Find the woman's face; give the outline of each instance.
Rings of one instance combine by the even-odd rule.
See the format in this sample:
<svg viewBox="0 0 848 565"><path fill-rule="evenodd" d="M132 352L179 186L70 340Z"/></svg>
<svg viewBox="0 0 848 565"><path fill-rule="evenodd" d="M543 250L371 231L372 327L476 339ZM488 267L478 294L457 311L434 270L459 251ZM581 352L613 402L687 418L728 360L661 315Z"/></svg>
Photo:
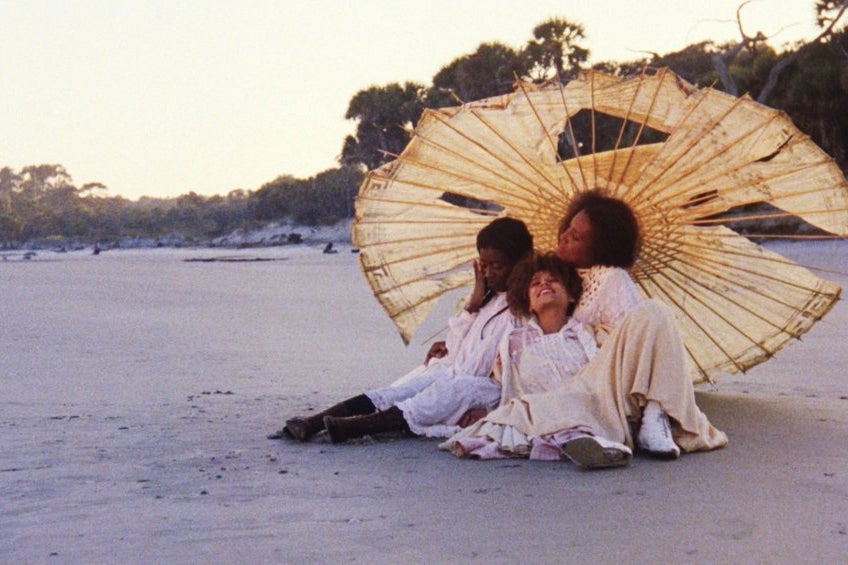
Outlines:
<svg viewBox="0 0 848 565"><path fill-rule="evenodd" d="M560 308L564 311L567 309L570 298L563 282L557 275L546 271L538 271L532 275L529 285L528 292L529 305L531 313L538 314L543 308Z"/></svg>
<svg viewBox="0 0 848 565"><path fill-rule="evenodd" d="M592 228L588 217L585 211L581 211L574 216L566 229L560 233L556 253L561 260L578 268L590 268L594 263L591 251Z"/></svg>
<svg viewBox="0 0 848 565"><path fill-rule="evenodd" d="M507 282L513 266L508 257L502 252L493 248L483 248L478 250L478 262L483 276L485 280L487 289L496 292L503 292L507 290Z"/></svg>

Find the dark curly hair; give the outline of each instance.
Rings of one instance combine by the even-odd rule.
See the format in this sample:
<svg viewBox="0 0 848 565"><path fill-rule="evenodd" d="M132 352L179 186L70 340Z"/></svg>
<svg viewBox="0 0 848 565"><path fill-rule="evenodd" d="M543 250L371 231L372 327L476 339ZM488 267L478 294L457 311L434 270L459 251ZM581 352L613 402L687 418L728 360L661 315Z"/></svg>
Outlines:
<svg viewBox="0 0 848 565"><path fill-rule="evenodd" d="M503 253L512 263L516 263L533 251L533 239L525 223L520 220L508 217L502 217L494 220L479 231L476 240L476 245L478 250L486 248L495 249Z"/></svg>
<svg viewBox="0 0 848 565"><path fill-rule="evenodd" d="M594 264L628 268L634 264L639 252L641 241L639 223L633 211L624 201L604 194L598 189L578 194L569 205L559 225L558 236L567 230L572 219L581 211L585 212L591 226L592 233L590 245L590 252Z"/></svg>
<svg viewBox="0 0 848 565"><path fill-rule="evenodd" d="M518 317L530 317L529 289L531 280L534 274L540 272L546 272L551 274L562 281L569 296L574 301L569 305L568 312L570 316L582 293L582 281L574 267L562 261L552 252L545 253L535 253L517 264L510 275L507 293L507 302L511 312Z"/></svg>

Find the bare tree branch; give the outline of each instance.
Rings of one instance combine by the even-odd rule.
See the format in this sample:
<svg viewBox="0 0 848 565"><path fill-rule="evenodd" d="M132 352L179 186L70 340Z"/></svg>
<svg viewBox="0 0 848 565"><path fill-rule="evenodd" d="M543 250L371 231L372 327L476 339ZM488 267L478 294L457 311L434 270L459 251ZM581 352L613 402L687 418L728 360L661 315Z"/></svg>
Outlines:
<svg viewBox="0 0 848 565"><path fill-rule="evenodd" d="M758 43L767 39L765 35L761 32L757 32L756 36L750 36L746 34L743 28L742 23L741 11L751 0L746 0L737 7L736 16L736 21L739 32L742 39L739 43L721 53L717 53L712 56L712 62L726 92L735 96L739 96L738 87L735 80L729 72L727 67L727 63L733 60L743 49L754 46Z"/></svg>
<svg viewBox="0 0 848 565"><path fill-rule="evenodd" d="M736 20L741 40L737 43L723 52L714 54L712 58L712 62L726 92L735 96L739 94L735 80L730 73L727 66L743 49L755 47L759 42L766 41L769 37L759 31L753 36L748 35L743 28L741 11L752 0L746 0L737 7ZM766 82L757 99L761 103L766 103L777 84L779 78L784 69L795 61L807 46L815 44L832 35L834 28L848 8L848 0L844 0L835 7L839 10L819 35L810 41L801 42L795 51L785 56L772 67ZM820 19L819 23L824 23L828 19Z"/></svg>
<svg viewBox="0 0 848 565"><path fill-rule="evenodd" d="M765 104L777 84L779 77L783 70L798 58L800 54L807 46L818 43L832 34L834 27L848 9L848 0L843 0L839 7L839 11L833 18L825 29L816 37L812 40L801 44L795 51L781 59L771 70L767 80L757 99L758 102Z"/></svg>

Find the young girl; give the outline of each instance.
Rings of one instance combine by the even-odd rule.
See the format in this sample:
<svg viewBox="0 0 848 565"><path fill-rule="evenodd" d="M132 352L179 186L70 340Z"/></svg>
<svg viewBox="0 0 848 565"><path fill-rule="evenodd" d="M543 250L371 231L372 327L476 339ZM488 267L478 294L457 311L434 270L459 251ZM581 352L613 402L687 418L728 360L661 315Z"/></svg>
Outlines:
<svg viewBox="0 0 848 565"><path fill-rule="evenodd" d="M501 343L498 361L503 364L502 381L503 388L501 408L482 422L456 435L441 447L451 449L459 456L479 458L525 457L548 460L560 458L560 444L564 442L564 437L524 434L529 423L498 418L502 414L517 414L514 405L533 395L552 391L567 385L598 351L591 329L569 316L581 291L580 280L576 272L551 253L537 256L518 265L510 282L509 299L510 308L516 316L526 320L526 324L512 330ZM632 455L630 449L623 445L607 442L605 446L611 459L615 450L617 464L626 464ZM567 440L590 435L586 429L569 430ZM554 428L558 422L559 414L538 412L533 415L552 416ZM538 420L532 423L537 428L546 424Z"/></svg>
<svg viewBox="0 0 848 565"><path fill-rule="evenodd" d="M378 432L411 430L414 434L447 437L459 430L459 419L470 409L490 410L498 405L501 385L489 378L498 346L503 335L514 327L514 318L507 309L505 292L508 278L515 264L532 252L532 237L523 222L510 218L498 218L482 229L477 236L478 259L475 263L475 285L468 303L463 311L449 320L449 332L446 342L439 342L431 348L424 363L388 387L369 391L344 401L317 414L289 419L284 429L270 437L275 438L289 436L305 441L326 427L332 441L337 442Z"/></svg>
<svg viewBox="0 0 848 565"><path fill-rule="evenodd" d="M510 280L507 299L511 311L516 318L524 323L510 332L500 345L496 364L502 386L501 405L518 396L550 390L564 383L580 370L598 351L590 328L570 317L582 292L582 282L575 269L562 261L553 253L535 254L516 267Z"/></svg>

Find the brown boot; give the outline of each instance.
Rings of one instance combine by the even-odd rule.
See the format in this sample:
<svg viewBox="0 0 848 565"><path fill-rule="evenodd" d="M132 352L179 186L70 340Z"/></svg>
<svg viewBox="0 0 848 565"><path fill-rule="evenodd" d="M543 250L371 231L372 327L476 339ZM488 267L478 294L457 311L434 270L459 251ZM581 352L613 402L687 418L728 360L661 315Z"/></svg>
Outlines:
<svg viewBox="0 0 848 565"><path fill-rule="evenodd" d="M343 417L325 416L324 425L332 442L337 443L375 433L401 431L408 431L409 428L400 409L396 407L392 407L387 410L363 416Z"/></svg>
<svg viewBox="0 0 848 565"><path fill-rule="evenodd" d="M295 417L287 420L284 428L268 436L269 439L293 438L303 442L307 441L313 436L324 429L324 417L329 416L346 417L373 413L376 408L369 398L365 394L361 394L345 400L321 412L311 416Z"/></svg>

